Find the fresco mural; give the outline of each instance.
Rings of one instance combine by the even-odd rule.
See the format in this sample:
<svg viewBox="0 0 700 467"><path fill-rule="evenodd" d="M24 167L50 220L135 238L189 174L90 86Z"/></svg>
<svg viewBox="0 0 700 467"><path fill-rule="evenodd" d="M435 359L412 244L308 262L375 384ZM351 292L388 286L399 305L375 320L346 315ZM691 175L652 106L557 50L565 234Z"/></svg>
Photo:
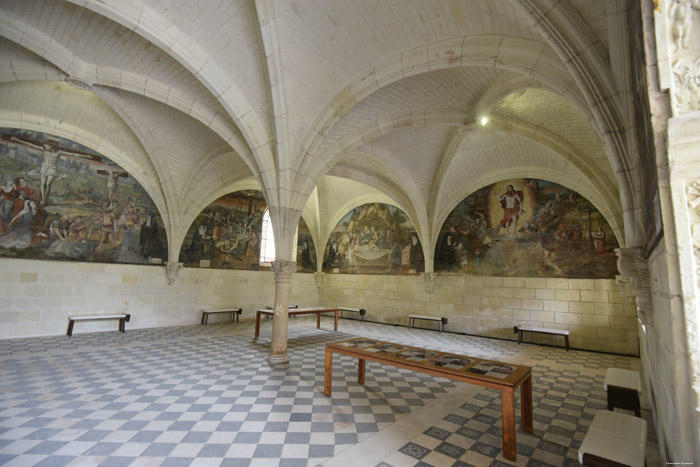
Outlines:
<svg viewBox="0 0 700 467"><path fill-rule="evenodd" d="M43 133L24 130L2 128L0 143L0 256L29 259L161 264L167 260L167 241L163 223L153 202L141 185L121 167L107 158L73 141Z"/></svg>
<svg viewBox="0 0 700 467"><path fill-rule="evenodd" d="M618 244L607 221L593 205L577 193L555 183L536 179L515 179L498 182L478 190L458 204L445 221L439 235L435 253L435 270L443 272L461 272L475 275L533 277L612 278L617 274L615 249Z"/></svg>
<svg viewBox="0 0 700 467"><path fill-rule="evenodd" d="M222 269L242 269L255 270L259 269L261 231L263 215L267 207L262 192L255 190L248 190L228 194L218 199L205 208L195 220L186 235L180 255L180 261L187 267L206 267Z"/></svg>
<svg viewBox="0 0 700 467"><path fill-rule="evenodd" d="M324 252L323 271L346 273L409 274L424 272L424 259L421 244L413 226L403 211L391 205L379 203L372 203L357 207L344 216L334 229Z"/></svg>
<svg viewBox="0 0 700 467"><path fill-rule="evenodd" d="M309 230L303 218L300 218L300 222L298 227L297 242L297 256L296 260L297 268L297 272L303 272L307 273L312 272L316 272L317 268L317 258L315 246Z"/></svg>

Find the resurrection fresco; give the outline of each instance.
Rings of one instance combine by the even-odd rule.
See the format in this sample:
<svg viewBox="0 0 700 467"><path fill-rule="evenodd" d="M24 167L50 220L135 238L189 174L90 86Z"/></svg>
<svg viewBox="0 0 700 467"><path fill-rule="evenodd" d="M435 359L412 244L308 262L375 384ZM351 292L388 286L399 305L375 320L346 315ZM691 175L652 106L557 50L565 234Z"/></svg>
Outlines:
<svg viewBox="0 0 700 467"><path fill-rule="evenodd" d="M552 182L534 179L515 179L501 181L476 191L458 204L445 221L439 235L435 253L435 270L443 272L459 272L477 275L495 276L597 278L612 278L617 274L615 249L618 244L609 225L600 212L588 201L576 192Z"/></svg>
<svg viewBox="0 0 700 467"><path fill-rule="evenodd" d="M0 143L0 256L29 259L161 264L167 260L167 239L161 218L149 195L133 177L113 161L73 141L39 132L2 128Z"/></svg>
<svg viewBox="0 0 700 467"><path fill-rule="evenodd" d="M205 208L196 218L186 235L180 254L180 261L187 267L206 267L224 269L240 269L255 270L259 269L261 232L263 215L267 207L262 192L257 190L248 190L228 194L218 199Z"/></svg>
<svg viewBox="0 0 700 467"><path fill-rule="evenodd" d="M300 222L298 227L297 242L297 259L296 257L297 272L316 272L317 268L317 258L315 246L309 230L303 218L300 218Z"/></svg>
<svg viewBox="0 0 700 467"><path fill-rule="evenodd" d="M325 248L323 266L324 271L347 273L408 274L424 272L424 259L421 244L413 226L403 211L391 205L379 203L370 203L355 208L345 215L335 227Z"/></svg>

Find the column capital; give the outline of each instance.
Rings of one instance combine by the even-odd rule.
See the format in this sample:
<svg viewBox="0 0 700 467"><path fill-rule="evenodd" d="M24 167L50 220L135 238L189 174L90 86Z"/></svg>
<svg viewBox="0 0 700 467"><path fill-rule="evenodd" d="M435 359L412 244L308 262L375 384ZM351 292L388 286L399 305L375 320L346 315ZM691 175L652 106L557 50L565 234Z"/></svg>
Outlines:
<svg viewBox="0 0 700 467"><path fill-rule="evenodd" d="M650 289L650 283L648 267L648 261L641 247L633 247L631 248L619 248L615 250L618 257L617 264L620 275L616 276L616 283L624 285L626 290L634 297L638 320L643 324L649 324L652 319L652 311Z"/></svg>
<svg viewBox="0 0 700 467"><path fill-rule="evenodd" d="M280 260L276 260L271 263L271 267L274 274L276 283L290 283L292 275L296 270L296 261Z"/></svg>
<svg viewBox="0 0 700 467"><path fill-rule="evenodd" d="M178 276L179 272L183 267L183 263L176 262L172 261L167 261L165 267L166 265L165 273L168 285L173 285Z"/></svg>
<svg viewBox="0 0 700 467"><path fill-rule="evenodd" d="M314 278L317 286L320 290L324 285L325 284L326 274L323 272L314 272Z"/></svg>
<svg viewBox="0 0 700 467"><path fill-rule="evenodd" d="M617 267L620 274L615 278L619 282L627 284L633 289L649 289L650 285L649 281L648 260L645 256L643 249L640 247L614 249L618 257L617 262Z"/></svg>

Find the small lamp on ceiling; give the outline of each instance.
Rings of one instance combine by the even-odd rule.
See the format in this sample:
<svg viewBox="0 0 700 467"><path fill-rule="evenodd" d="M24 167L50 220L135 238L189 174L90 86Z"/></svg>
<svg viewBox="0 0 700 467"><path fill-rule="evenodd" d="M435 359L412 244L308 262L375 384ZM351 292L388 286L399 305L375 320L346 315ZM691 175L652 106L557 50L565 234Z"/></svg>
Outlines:
<svg viewBox="0 0 700 467"><path fill-rule="evenodd" d="M479 120L482 126L486 126L488 124L489 120L488 116L485 115L481 117L480 120Z"/></svg>

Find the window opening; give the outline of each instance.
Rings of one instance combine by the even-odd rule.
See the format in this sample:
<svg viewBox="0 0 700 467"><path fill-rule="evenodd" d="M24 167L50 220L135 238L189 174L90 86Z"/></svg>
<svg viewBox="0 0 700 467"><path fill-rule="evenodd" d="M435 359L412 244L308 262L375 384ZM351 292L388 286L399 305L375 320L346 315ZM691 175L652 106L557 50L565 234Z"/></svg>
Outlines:
<svg viewBox="0 0 700 467"><path fill-rule="evenodd" d="M274 237L269 209L267 209L263 215L262 226L262 232L260 256L260 263L270 263L275 261L275 250Z"/></svg>

